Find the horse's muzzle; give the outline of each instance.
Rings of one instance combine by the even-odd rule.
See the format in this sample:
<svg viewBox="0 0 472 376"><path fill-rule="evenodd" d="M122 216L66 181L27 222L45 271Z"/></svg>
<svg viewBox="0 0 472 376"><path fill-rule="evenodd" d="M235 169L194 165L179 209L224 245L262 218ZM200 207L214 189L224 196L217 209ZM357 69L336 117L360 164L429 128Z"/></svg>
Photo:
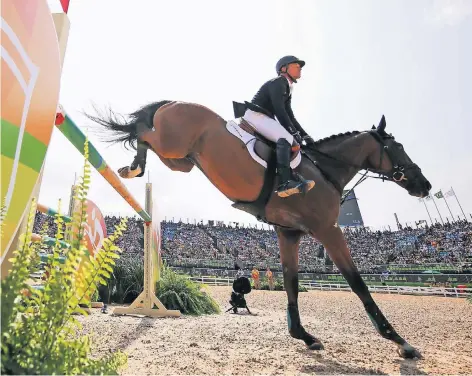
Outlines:
<svg viewBox="0 0 472 376"><path fill-rule="evenodd" d="M432 186L429 181L424 178L423 179L419 178L416 179L408 182L405 188L407 189L410 195L421 198L428 196Z"/></svg>

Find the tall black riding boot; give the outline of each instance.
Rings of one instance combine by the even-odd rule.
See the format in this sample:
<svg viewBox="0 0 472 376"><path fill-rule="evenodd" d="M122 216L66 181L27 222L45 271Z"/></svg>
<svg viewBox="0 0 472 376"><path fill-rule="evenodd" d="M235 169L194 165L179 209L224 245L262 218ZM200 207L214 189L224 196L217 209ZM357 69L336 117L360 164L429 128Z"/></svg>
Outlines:
<svg viewBox="0 0 472 376"><path fill-rule="evenodd" d="M276 146L277 168L277 174L279 178L279 185L276 191L279 197L286 197L308 191L314 187L315 183L314 181L310 180L295 181L291 179L291 169L290 164L291 150L291 146L286 139L279 139Z"/></svg>

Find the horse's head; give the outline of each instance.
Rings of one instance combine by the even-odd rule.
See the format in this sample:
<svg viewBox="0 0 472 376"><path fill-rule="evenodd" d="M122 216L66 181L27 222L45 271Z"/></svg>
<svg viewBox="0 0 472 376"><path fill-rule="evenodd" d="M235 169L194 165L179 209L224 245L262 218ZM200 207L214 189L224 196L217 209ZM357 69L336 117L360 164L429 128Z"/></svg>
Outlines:
<svg viewBox="0 0 472 376"><path fill-rule="evenodd" d="M405 151L402 144L396 141L392 135L385 132L386 124L385 118L383 115L378 127L373 126L370 133L380 144L382 149L373 156L370 161L373 166L379 166L380 159L381 170L380 172L388 178L403 188L407 190L410 195L418 197L426 197L432 187L430 183L423 174L417 164L414 163Z"/></svg>

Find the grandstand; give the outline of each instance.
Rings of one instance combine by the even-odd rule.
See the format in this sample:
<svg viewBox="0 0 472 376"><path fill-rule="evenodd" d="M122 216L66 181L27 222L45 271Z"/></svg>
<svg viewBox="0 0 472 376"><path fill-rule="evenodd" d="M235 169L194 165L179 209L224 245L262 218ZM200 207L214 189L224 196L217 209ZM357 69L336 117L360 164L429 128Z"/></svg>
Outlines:
<svg viewBox="0 0 472 376"><path fill-rule="evenodd" d="M372 231L364 227L345 227L343 230L355 262L362 274L400 273L405 274L430 272L437 273L472 273L472 223L465 221L458 221L454 223L438 224L424 228L415 229L407 227L397 231ZM255 267L262 270L268 268L280 272L279 255L275 231L224 224L220 222L211 221L207 224L165 221L161 223L162 235L162 256L169 266L184 268L202 268L234 270L236 264L243 269L251 269ZM337 268L330 263L322 245L310 237L304 236L300 246L300 273L337 273ZM127 254L143 255L143 223L141 219L129 217L128 229L118 244ZM34 232L39 232L44 223L48 223L49 235L54 237L55 231L54 219L37 212ZM105 221L109 232L118 221L119 217L106 216Z"/></svg>

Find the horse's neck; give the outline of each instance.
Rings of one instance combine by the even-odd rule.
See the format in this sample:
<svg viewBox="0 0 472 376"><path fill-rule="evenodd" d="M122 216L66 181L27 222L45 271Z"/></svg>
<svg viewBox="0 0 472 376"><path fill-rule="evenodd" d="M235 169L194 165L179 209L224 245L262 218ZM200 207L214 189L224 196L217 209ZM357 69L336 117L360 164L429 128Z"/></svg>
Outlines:
<svg viewBox="0 0 472 376"><path fill-rule="evenodd" d="M340 187L344 188L362 168L367 165L367 160L369 156L373 151L373 147L375 146L375 142L371 136L367 133L361 133L353 135L343 135L320 143L317 149L335 159L346 163L339 163L329 158L324 157L318 158L323 160L322 165L324 170L337 182Z"/></svg>

